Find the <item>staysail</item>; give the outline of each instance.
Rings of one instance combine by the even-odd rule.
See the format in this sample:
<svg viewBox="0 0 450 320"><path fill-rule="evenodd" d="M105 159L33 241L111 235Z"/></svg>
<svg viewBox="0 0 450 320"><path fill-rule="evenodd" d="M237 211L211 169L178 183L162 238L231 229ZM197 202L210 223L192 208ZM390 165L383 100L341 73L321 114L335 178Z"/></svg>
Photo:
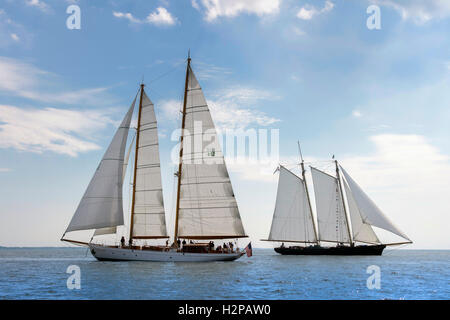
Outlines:
<svg viewBox="0 0 450 320"><path fill-rule="evenodd" d="M186 97L185 95L184 129L182 133L182 156L180 165L181 177L179 177L179 186L177 220L175 233L179 238L202 239L214 239L246 237L235 197L216 132L209 109L201 88L191 68L188 59Z"/></svg>
<svg viewBox="0 0 450 320"><path fill-rule="evenodd" d="M65 233L72 231L112 227L124 224L123 213L122 195L123 175L123 168L124 156L128 133L135 103L136 98L132 104L115 134L113 139L104 155L79 204Z"/></svg>
<svg viewBox="0 0 450 320"><path fill-rule="evenodd" d="M124 160L123 167L123 183L125 178L128 164L132 149L134 141L134 140L136 136L135 134L132 139L128 148L128 150ZM108 227L104 228L96 229L93 235L94 236L104 235L109 234L116 234L117 230L117 227Z"/></svg>
<svg viewBox="0 0 450 320"><path fill-rule="evenodd" d="M380 242L372 227L368 224L364 223L360 212L358 206L348 185L346 181L343 182L347 200L349 210L349 214L352 227L353 240L356 241L373 244L379 244Z"/></svg>
<svg viewBox="0 0 450 320"><path fill-rule="evenodd" d="M281 165L279 171L280 171L276 201L272 224L268 240L273 241L316 243L314 228L311 211L309 206L307 193L304 182L302 179Z"/></svg>
<svg viewBox="0 0 450 320"><path fill-rule="evenodd" d="M412 241L390 221L376 205L364 192L359 186L349 175L344 168L340 167L346 180L348 184L347 198L350 193L350 198L353 198L355 203L361 216L362 222L367 225L374 226L391 232L409 241Z"/></svg>
<svg viewBox="0 0 450 320"><path fill-rule="evenodd" d="M313 180L316 203L318 225L319 237L319 241L324 241L344 243L348 243L351 241L349 235L348 228L343 201L339 187L338 180L334 177L311 166L311 171Z"/></svg>
<svg viewBox="0 0 450 320"><path fill-rule="evenodd" d="M157 124L154 107L154 105L145 92L142 86L140 111L138 119L138 130L136 140L136 159L134 195L134 202L132 210L132 220L131 233L130 237L137 239L166 238L167 234L162 188L160 163L158 139Z"/></svg>

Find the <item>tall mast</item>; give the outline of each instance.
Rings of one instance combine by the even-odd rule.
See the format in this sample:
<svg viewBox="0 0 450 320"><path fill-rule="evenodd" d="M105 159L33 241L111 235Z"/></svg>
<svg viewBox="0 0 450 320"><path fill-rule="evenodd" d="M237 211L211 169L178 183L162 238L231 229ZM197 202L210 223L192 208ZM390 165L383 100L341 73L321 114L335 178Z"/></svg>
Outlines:
<svg viewBox="0 0 450 320"><path fill-rule="evenodd" d="M354 244L350 229L350 222L348 218L346 207L344 199L343 191L339 167L337 160L335 160L337 181L339 188L343 206L344 210L344 213L346 221L348 234L349 236L350 244L353 248Z"/></svg>
<svg viewBox="0 0 450 320"><path fill-rule="evenodd" d="M133 224L135 209L135 199L136 187L136 183L137 175L136 177L137 167L138 155L139 145L140 129L141 121L142 101L144 89L145 84L141 83L140 87L140 98L138 116L137 126L136 139L135 153L134 166L133 190L132 197L131 218L130 225L130 232L129 237L130 243L131 243L133 236Z"/></svg>
<svg viewBox="0 0 450 320"><path fill-rule="evenodd" d="M177 174L178 178L177 192L176 215L175 220L174 243L175 244L177 243L178 233L178 221L179 217L180 199L181 178L182 176L182 165L183 147L183 143L185 124L186 113L187 97L188 83L190 64L191 60L190 55L190 51L188 54L185 84L184 99L183 103L182 120L180 142L179 165Z"/></svg>
<svg viewBox="0 0 450 320"><path fill-rule="evenodd" d="M313 226L314 233L317 245L318 243L319 245L319 241L317 233L316 226L312 211L312 207L310 199L310 197L306 180L304 164L304 160L302 154L299 140L298 142L298 147L301 160L301 165L303 181L305 188L307 196L308 203L310 211L311 218Z"/></svg>

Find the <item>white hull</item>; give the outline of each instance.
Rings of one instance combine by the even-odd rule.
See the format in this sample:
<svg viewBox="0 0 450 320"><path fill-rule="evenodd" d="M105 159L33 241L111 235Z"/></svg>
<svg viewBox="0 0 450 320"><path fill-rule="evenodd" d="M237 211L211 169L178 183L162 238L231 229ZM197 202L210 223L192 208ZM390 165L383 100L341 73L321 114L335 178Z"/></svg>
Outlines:
<svg viewBox="0 0 450 320"><path fill-rule="evenodd" d="M145 250L111 247L93 244L89 244L90 251L95 258L101 261L143 261L166 262L198 262L221 261L232 261L241 257L245 252L225 253L189 253L179 252L174 249L167 251Z"/></svg>

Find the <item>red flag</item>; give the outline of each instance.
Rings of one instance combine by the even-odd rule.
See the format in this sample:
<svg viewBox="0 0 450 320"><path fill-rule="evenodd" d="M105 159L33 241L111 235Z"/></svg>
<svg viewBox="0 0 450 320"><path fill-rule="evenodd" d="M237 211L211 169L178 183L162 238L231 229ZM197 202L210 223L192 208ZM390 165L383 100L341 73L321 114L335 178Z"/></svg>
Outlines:
<svg viewBox="0 0 450 320"><path fill-rule="evenodd" d="M251 257L252 255L252 250L251 241L245 248L246 253L248 257Z"/></svg>

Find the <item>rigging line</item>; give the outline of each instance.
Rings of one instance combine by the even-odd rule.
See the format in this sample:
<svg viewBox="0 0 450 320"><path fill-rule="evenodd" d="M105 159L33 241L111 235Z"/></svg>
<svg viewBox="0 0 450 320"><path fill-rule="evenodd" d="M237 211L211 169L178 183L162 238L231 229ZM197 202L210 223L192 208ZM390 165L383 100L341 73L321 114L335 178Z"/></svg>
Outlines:
<svg viewBox="0 0 450 320"><path fill-rule="evenodd" d="M159 80L172 72L178 68L182 65L184 65L185 61L184 60L176 64L175 65L174 67L170 69L166 72L149 81L148 84L155 82Z"/></svg>

